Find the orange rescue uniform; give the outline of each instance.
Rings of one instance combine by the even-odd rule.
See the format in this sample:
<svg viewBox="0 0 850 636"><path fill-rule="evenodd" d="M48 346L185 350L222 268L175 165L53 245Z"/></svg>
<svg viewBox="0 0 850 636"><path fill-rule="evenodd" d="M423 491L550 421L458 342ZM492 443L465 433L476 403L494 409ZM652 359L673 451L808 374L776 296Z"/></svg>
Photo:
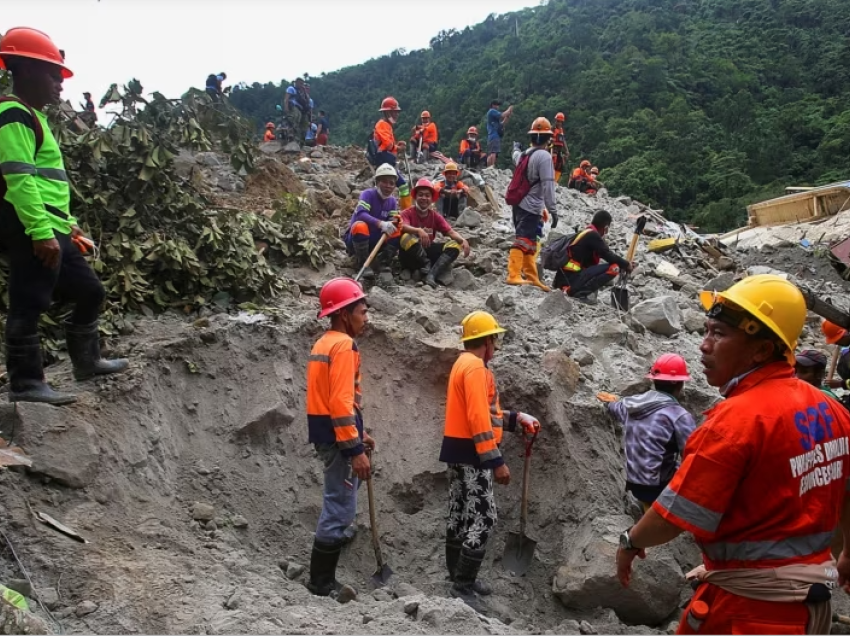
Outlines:
<svg viewBox="0 0 850 636"><path fill-rule="evenodd" d="M433 144L437 144L438 140L438 131L435 123L431 122L424 126L422 131L423 143L425 145Z"/></svg>
<svg viewBox="0 0 850 636"><path fill-rule="evenodd" d="M265 142L274 141L276 137L275 138L275 133L271 130L267 129L265 132L264 136L264 140Z"/></svg>
<svg viewBox="0 0 850 636"><path fill-rule="evenodd" d="M470 151L474 153L481 153L480 141L476 141L473 146L468 139L463 139L460 144L459 152L461 156L467 151Z"/></svg>
<svg viewBox="0 0 850 636"><path fill-rule="evenodd" d="M395 140L393 126L387 119L381 119L376 123L373 136L378 148L378 152L388 152L392 154L397 154L397 145Z"/></svg>
<svg viewBox="0 0 850 636"><path fill-rule="evenodd" d="M785 362L774 362L741 377L725 400L706 412L707 419L691 436L684 451L682 465L652 508L669 522L693 534L701 547L706 570L725 570L737 568L772 568L794 564L820 564L831 560L830 545L847 489L850 470L850 416L843 407L818 389L794 377L794 369ZM709 604L709 614L699 629L699 633L804 633L809 614L805 604L758 601L731 594L710 583L701 584L691 602L702 600ZM688 625L689 604L680 623L679 633L696 633Z"/></svg>
<svg viewBox="0 0 850 636"><path fill-rule="evenodd" d="M433 184L438 196L441 194L444 189L448 192L453 190L458 191L459 195L468 196L469 192L468 186L460 181L456 181L453 185L449 185L447 181L435 181Z"/></svg>
<svg viewBox="0 0 850 636"><path fill-rule="evenodd" d="M351 457L363 453L362 396L360 386L360 356L356 343L349 335L333 330L326 332L314 345L308 360L307 379L307 412L309 436L309 443L320 444L336 444L343 456Z"/></svg>
<svg viewBox="0 0 850 636"><path fill-rule="evenodd" d="M481 468L497 468L505 463L498 447L501 441L504 428L514 432L517 424L517 412L501 410L493 373L478 356L465 351L457 358L449 377L444 434L439 461L451 464L461 464Z"/></svg>

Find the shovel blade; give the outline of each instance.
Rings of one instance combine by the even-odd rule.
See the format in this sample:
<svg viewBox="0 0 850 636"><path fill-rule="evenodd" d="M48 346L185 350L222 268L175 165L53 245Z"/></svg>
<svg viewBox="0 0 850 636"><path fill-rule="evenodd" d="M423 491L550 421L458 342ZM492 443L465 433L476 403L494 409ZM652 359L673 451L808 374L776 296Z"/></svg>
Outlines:
<svg viewBox="0 0 850 636"><path fill-rule="evenodd" d="M532 562L537 542L522 534L515 532L509 532L506 543L502 561L505 568L518 576L524 575L530 567Z"/></svg>
<svg viewBox="0 0 850 636"><path fill-rule="evenodd" d="M612 306L617 309L623 311L629 311L629 290L625 287L615 287L611 289L611 298Z"/></svg>
<svg viewBox="0 0 850 636"><path fill-rule="evenodd" d="M384 564L372 575L371 580L376 587L382 587L386 585L393 574L392 569L386 564Z"/></svg>

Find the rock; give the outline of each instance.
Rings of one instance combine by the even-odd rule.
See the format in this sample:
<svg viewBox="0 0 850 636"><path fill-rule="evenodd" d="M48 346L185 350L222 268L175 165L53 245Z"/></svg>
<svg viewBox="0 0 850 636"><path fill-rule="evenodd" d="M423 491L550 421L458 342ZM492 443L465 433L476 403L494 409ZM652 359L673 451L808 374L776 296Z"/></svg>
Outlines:
<svg viewBox="0 0 850 636"><path fill-rule="evenodd" d="M281 145L279 141L276 140L274 141L262 143L259 147L260 152L266 155L272 155L278 153L281 149Z"/></svg>
<svg viewBox="0 0 850 636"><path fill-rule="evenodd" d="M409 600L404 603L403 610L405 614L410 615L414 615L418 610L420 605L419 601Z"/></svg>
<svg viewBox="0 0 850 636"><path fill-rule="evenodd" d="M580 369L578 364L563 352L558 350L548 350L543 353L541 364L544 370L550 374L555 382L561 387L565 387L572 392L576 389L581 373Z"/></svg>
<svg viewBox="0 0 850 636"><path fill-rule="evenodd" d="M236 514L232 519L232 523L234 528L238 528L240 529L248 527L249 523L247 519L244 516Z"/></svg>
<svg viewBox="0 0 850 636"><path fill-rule="evenodd" d="M218 525L214 519L213 519L209 521L204 525L204 529L208 531L214 531L218 529Z"/></svg>
<svg viewBox="0 0 850 636"><path fill-rule="evenodd" d="M240 599L238 591L234 591L223 604L224 608L230 610L237 610L240 604Z"/></svg>
<svg viewBox="0 0 850 636"><path fill-rule="evenodd" d="M424 328L426 332L430 334L434 334L440 331L440 325L427 315L422 315L417 318L416 322Z"/></svg>
<svg viewBox="0 0 850 636"><path fill-rule="evenodd" d="M338 176L332 176L329 181L328 184L332 192L343 198L347 197L351 190L345 180Z"/></svg>
<svg viewBox="0 0 850 636"><path fill-rule="evenodd" d="M294 562L289 562L287 566L286 573L286 577L291 580L295 580L303 574L306 568L302 565L298 564Z"/></svg>
<svg viewBox="0 0 850 636"><path fill-rule="evenodd" d="M690 333L704 334L705 328L705 315L693 310L684 311L684 327L687 332Z"/></svg>
<svg viewBox="0 0 850 636"><path fill-rule="evenodd" d="M538 317L542 320L565 316L572 311L572 303L566 295L560 291L555 291L546 294L538 306Z"/></svg>
<svg viewBox="0 0 850 636"><path fill-rule="evenodd" d="M734 284L735 274L732 272L726 272L717 276L704 285L704 289L711 291L725 291Z"/></svg>
<svg viewBox="0 0 850 636"><path fill-rule="evenodd" d="M788 273L766 266L752 266L746 269L748 276L761 275L766 274L779 276L787 280L789 276Z"/></svg>
<svg viewBox="0 0 850 636"><path fill-rule="evenodd" d="M669 635L675 634L679 631L678 630L680 622L678 621L671 621L671 622L668 626L666 632Z"/></svg>
<svg viewBox="0 0 850 636"><path fill-rule="evenodd" d="M300 153L301 147L298 142L293 141L288 143L283 147L283 151L287 153Z"/></svg>
<svg viewBox="0 0 850 636"><path fill-rule="evenodd" d="M597 327L595 335L601 339L612 341L624 339L629 334L629 327L619 320L610 320L603 323Z"/></svg>
<svg viewBox="0 0 850 636"><path fill-rule="evenodd" d="M717 259L717 268L723 271L727 271L734 270L736 266L735 261L731 258L726 256L722 256Z"/></svg>
<svg viewBox="0 0 850 636"><path fill-rule="evenodd" d="M194 520L207 522L213 520L215 516L215 509L213 505L201 502L197 502L193 504L192 513L192 517Z"/></svg>
<svg viewBox="0 0 850 636"><path fill-rule="evenodd" d="M278 567L285 573L288 567L289 563L288 559L280 559L278 562Z"/></svg>
<svg viewBox="0 0 850 636"><path fill-rule="evenodd" d="M591 351L583 347L579 347L574 351L570 357L578 364L582 367L589 366L593 364L595 360L595 357Z"/></svg>
<svg viewBox="0 0 850 636"><path fill-rule="evenodd" d="M56 609L59 605L60 601L58 594L54 588L50 587L47 587L37 592L37 597L40 601L47 609L52 610Z"/></svg>
<svg viewBox="0 0 850 636"><path fill-rule="evenodd" d="M485 302L485 306L492 310L492 311L497 312L504 306L504 302L501 297L498 293L494 292L489 296Z"/></svg>
<svg viewBox="0 0 850 636"><path fill-rule="evenodd" d="M475 228L480 227L482 223L482 218L480 213L470 208L466 208L459 216L453 224L458 227Z"/></svg>
<svg viewBox="0 0 850 636"><path fill-rule="evenodd" d="M357 596L357 593L355 589L349 585L343 585L337 594L336 600L341 604L345 604L351 601L356 600Z"/></svg>
<svg viewBox="0 0 850 636"><path fill-rule="evenodd" d="M368 293L368 301L370 308L387 315L396 315L402 307L396 298L385 290L379 287L372 287Z"/></svg>
<svg viewBox="0 0 850 636"><path fill-rule="evenodd" d="M598 634L596 630L589 622L582 620L579 625L580 634L587 635L593 635Z"/></svg>
<svg viewBox="0 0 850 636"><path fill-rule="evenodd" d="M99 606L91 600L84 600L77 605L74 612L77 617L81 617L92 613L96 611Z"/></svg>
<svg viewBox="0 0 850 636"><path fill-rule="evenodd" d="M214 153L210 152L205 152L196 154L196 161L199 160L206 166L211 167L218 167L222 165L221 161Z"/></svg>
<svg viewBox="0 0 850 636"><path fill-rule="evenodd" d="M378 588L372 591L371 595L373 599L379 602L392 602L393 598L389 591L384 588Z"/></svg>
<svg viewBox="0 0 850 636"><path fill-rule="evenodd" d="M382 272L378 274L377 281L378 284L384 287L390 287L394 285L395 281L392 272Z"/></svg>
<svg viewBox="0 0 850 636"><path fill-rule="evenodd" d="M260 413L239 428L236 432L237 435L260 439L264 439L268 437L273 433L288 426L294 421L295 417L292 411L282 402L271 408Z"/></svg>
<svg viewBox="0 0 850 636"><path fill-rule="evenodd" d="M454 279L452 285L454 287L461 290L468 290L473 289L476 285L475 277L473 275L468 269L458 269L454 274Z"/></svg>
<svg viewBox="0 0 850 636"><path fill-rule="evenodd" d="M573 635L577 635L581 633L580 629L581 627L578 621L568 619L561 622L555 629L553 633L558 634L566 635L567 634Z"/></svg>
<svg viewBox="0 0 850 636"><path fill-rule="evenodd" d="M618 545L618 534L634 522L625 515L596 517L580 526L565 542L566 563L558 569L553 582L553 593L569 608L582 611L591 610L601 606L613 609L621 621L631 625L657 625L677 609L681 592L685 584L683 573L667 545L655 548L634 568L630 587L624 588L620 585L613 566Z"/></svg>
<svg viewBox="0 0 850 636"><path fill-rule="evenodd" d="M671 296L658 296L641 302L634 306L631 311L633 318L653 333L668 336L674 335L682 330L682 315L675 298Z"/></svg>
<svg viewBox="0 0 850 636"><path fill-rule="evenodd" d="M403 598L407 596L413 596L421 594L420 590L419 590L410 584L405 582L401 582L396 584L393 590L397 598Z"/></svg>
<svg viewBox="0 0 850 636"><path fill-rule="evenodd" d="M101 463L98 436L93 427L78 416L76 411L42 404L22 402L0 406L0 429L16 431L15 442L26 450L33 463L26 471L38 475L43 475L71 488L84 488L94 481Z"/></svg>
<svg viewBox="0 0 850 636"><path fill-rule="evenodd" d="M441 609L437 607L432 607L422 613L419 618L421 622L425 623L436 629L440 629L442 622L442 615L443 613Z"/></svg>
<svg viewBox="0 0 850 636"><path fill-rule="evenodd" d="M324 158L324 154L323 151L316 149L318 150L314 150L310 153L310 157L316 159L320 159Z"/></svg>

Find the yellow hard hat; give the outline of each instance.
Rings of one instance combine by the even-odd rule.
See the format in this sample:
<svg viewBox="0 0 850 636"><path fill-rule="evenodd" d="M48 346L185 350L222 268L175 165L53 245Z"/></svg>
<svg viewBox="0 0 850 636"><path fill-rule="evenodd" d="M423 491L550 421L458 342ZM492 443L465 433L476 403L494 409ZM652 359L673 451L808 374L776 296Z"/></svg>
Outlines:
<svg viewBox="0 0 850 636"><path fill-rule="evenodd" d="M451 162L446 163L443 172L444 174L448 172L459 172L458 165L458 164L452 161L449 161Z"/></svg>
<svg viewBox="0 0 850 636"><path fill-rule="evenodd" d="M476 311L469 314L462 320L461 324L463 331L461 341L463 342L501 333L506 333L505 329L501 328L495 318L487 312L481 311Z"/></svg>
<svg viewBox="0 0 850 636"><path fill-rule="evenodd" d="M765 274L747 277L723 292L701 291L700 296L701 305L711 314L712 307L720 304L734 312L743 310L750 317L744 316L735 326L754 336L763 325L779 338L787 348L786 357L791 365L795 364L794 352L805 323L807 312L806 302L801 291L793 284L780 276Z"/></svg>

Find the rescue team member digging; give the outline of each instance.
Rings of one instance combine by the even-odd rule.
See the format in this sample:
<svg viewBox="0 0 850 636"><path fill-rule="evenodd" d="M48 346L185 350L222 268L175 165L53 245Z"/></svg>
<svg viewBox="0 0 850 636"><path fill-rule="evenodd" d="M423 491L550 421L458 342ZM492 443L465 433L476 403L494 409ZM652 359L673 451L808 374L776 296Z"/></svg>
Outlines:
<svg viewBox="0 0 850 636"><path fill-rule="evenodd" d="M746 278L724 292L702 292L700 299L707 311L706 334L700 349L707 383L718 388L726 399L706 412L706 420L689 438L680 470L638 524L622 533L616 559L618 578L628 587L634 557L645 558L645 549L668 542L686 530L700 542L704 564L687 575L700 583L681 620L678 633L735 634L827 634L831 625L830 590L850 579L850 556L842 551L837 571L829 547L843 507L842 530L850 541L850 499L848 495L850 415L816 388L793 377L794 352L808 313L803 295L793 284L778 276L760 275Z"/></svg>
<svg viewBox="0 0 850 636"><path fill-rule="evenodd" d="M491 594L490 585L477 579L485 554L487 543L498 519L493 489L493 481L506 486L510 480L510 473L499 449L504 428L510 431L520 430L526 434L536 434L540 429L540 423L531 415L501 409L494 376L488 365L498 347L499 335L506 332L488 312L476 311L466 316L461 323L464 349L453 366L448 385L444 436L439 461L448 463L449 501L446 541L446 565L453 583L451 594L478 610L478 594Z"/></svg>
<svg viewBox="0 0 850 636"><path fill-rule="evenodd" d="M437 196L436 190L430 181L424 178L418 181L414 189L414 206L401 213L402 229L400 260L402 267L414 271L418 270L430 287L437 288L437 279L449 271L462 250L467 258L470 253L469 243L449 225L445 218L433 209L432 205ZM451 240L440 242L435 241L438 232Z"/></svg>
<svg viewBox="0 0 850 636"><path fill-rule="evenodd" d="M361 286L353 279L341 277L330 280L321 288L319 319L330 316L331 326L314 345L310 353L307 370L307 414L309 437L324 465L324 487L323 502L312 550L308 588L314 595L327 596L338 592L337 601L349 600L354 589L337 584L335 574L342 547L351 538L357 503L357 491L361 481L369 478L371 467L365 449L375 450L374 440L365 432L361 413L362 397L360 382L360 354L354 338L363 333L368 321L366 298Z"/></svg>
<svg viewBox="0 0 850 636"><path fill-rule="evenodd" d="M626 463L626 489L642 504L645 513L671 480L677 468L677 459L695 428L693 416L678 402L685 382L691 380L685 360L677 354L667 353L657 359L646 377L652 380L655 389L608 404L608 409L624 426L624 447Z"/></svg>
<svg viewBox="0 0 850 636"><path fill-rule="evenodd" d="M13 79L13 93L0 102L0 226L0 245L9 258L9 310L6 322L6 363L10 381L9 401L41 402L57 405L74 403L76 396L56 392L44 381L42 352L38 334L39 316L49 308L55 290L64 299L75 303L73 312L64 325L68 350L76 380L123 371L128 367L127 359L105 360L101 357L98 330L99 310L105 296L104 288L81 253L89 249L90 244L70 212L70 188L61 152L42 111L47 105L59 103L63 80L72 76L59 50L46 34L31 28L9 29L0 42L0 68L8 69Z"/></svg>
<svg viewBox="0 0 850 636"><path fill-rule="evenodd" d="M344 237L348 253L355 256L356 267L358 271L362 268L378 241L382 233L387 235L387 239L376 258L383 272L391 272L392 262L398 252L401 233L398 205L393 193L396 185L397 175L395 168L388 164L382 164L375 172L375 188L370 188L362 192L349 223L349 227ZM364 280L373 279L375 275L370 266L365 269L362 276Z"/></svg>

